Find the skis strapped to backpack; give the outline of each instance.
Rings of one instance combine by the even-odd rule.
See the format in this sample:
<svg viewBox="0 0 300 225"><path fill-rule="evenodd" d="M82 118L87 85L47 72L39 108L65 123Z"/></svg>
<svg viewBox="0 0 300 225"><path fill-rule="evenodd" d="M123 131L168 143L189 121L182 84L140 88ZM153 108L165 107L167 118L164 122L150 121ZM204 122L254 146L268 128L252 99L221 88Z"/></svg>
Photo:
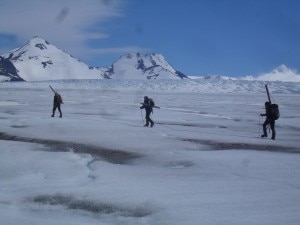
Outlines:
<svg viewBox="0 0 300 225"><path fill-rule="evenodd" d="M272 104L269 92L268 87L266 84L265 86L268 98L270 105L270 110L271 118L275 120L276 120L280 117L279 106L276 104Z"/></svg>

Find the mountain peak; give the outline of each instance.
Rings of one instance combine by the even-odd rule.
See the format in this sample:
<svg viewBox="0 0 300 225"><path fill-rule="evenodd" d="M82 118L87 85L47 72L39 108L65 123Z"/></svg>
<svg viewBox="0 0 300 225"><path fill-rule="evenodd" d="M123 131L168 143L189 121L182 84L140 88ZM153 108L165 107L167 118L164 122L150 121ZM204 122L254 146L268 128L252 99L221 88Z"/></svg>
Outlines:
<svg viewBox="0 0 300 225"><path fill-rule="evenodd" d="M45 42L45 39L42 38L38 36L34 36L30 41L36 41Z"/></svg>
<svg viewBox="0 0 300 225"><path fill-rule="evenodd" d="M300 82L300 76L297 72L297 71L291 69L286 66L287 65L282 64L270 72L262 75L257 78L258 80L271 81L281 81Z"/></svg>
<svg viewBox="0 0 300 225"><path fill-rule="evenodd" d="M47 49L47 45L50 45L50 43L43 39L37 36L34 36L28 43L29 46L36 47L40 49L41 50Z"/></svg>
<svg viewBox="0 0 300 225"><path fill-rule="evenodd" d="M276 68L271 72L273 73L292 73L293 71L285 65L283 64L282 64Z"/></svg>
<svg viewBox="0 0 300 225"><path fill-rule="evenodd" d="M102 71L95 68L91 68L77 59L53 45L49 43L41 37L35 36L22 47L12 51L3 57L12 62L16 69L19 76L23 79L27 81L55 80L68 79L101 79Z"/></svg>
<svg viewBox="0 0 300 225"><path fill-rule="evenodd" d="M146 54L142 54L138 52L124 55L119 58L119 60L112 64L113 65L103 72L105 77L120 79L177 79L188 78L184 74L174 69L166 60L161 54L152 53Z"/></svg>
<svg viewBox="0 0 300 225"><path fill-rule="evenodd" d="M77 59L38 36L35 36L25 44L25 45L6 54L3 57L13 63L19 76L26 81L51 80L70 79L99 79L103 78L110 79L110 78L121 79L183 79L188 77L179 71L175 70L167 61L163 55L155 53L142 54L138 52L121 56L120 58L109 67L103 67L99 68L90 67Z"/></svg>

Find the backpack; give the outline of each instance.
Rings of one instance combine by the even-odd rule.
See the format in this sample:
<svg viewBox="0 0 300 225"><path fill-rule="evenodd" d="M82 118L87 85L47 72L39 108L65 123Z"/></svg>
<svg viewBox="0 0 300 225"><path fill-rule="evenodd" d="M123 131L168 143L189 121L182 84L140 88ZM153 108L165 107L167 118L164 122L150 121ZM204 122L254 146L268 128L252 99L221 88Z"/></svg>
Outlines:
<svg viewBox="0 0 300 225"><path fill-rule="evenodd" d="M270 115L272 119L277 120L280 116L279 108L277 104L271 104L270 109Z"/></svg>
<svg viewBox="0 0 300 225"><path fill-rule="evenodd" d="M149 104L151 108L155 106L155 104L153 100L153 99L150 98L149 100Z"/></svg>
<svg viewBox="0 0 300 225"><path fill-rule="evenodd" d="M63 104L63 101L61 95L57 94L57 100L59 104Z"/></svg>

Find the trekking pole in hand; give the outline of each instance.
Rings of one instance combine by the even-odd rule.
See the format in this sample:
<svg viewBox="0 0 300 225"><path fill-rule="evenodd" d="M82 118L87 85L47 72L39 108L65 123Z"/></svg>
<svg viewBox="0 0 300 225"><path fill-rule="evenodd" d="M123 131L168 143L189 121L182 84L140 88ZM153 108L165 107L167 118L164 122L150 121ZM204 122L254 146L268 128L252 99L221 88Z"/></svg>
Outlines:
<svg viewBox="0 0 300 225"><path fill-rule="evenodd" d="M259 125L258 123L259 127L258 132L258 137L260 137L261 129L261 116L259 116Z"/></svg>
<svg viewBox="0 0 300 225"><path fill-rule="evenodd" d="M144 119L142 111L142 109L140 109L141 113L142 121L144 125Z"/></svg>

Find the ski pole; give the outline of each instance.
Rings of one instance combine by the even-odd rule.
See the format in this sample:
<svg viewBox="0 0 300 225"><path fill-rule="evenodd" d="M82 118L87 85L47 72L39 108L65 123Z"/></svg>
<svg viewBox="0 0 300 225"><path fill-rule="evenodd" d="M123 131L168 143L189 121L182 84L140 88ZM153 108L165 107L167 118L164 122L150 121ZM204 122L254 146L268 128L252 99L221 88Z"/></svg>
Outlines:
<svg viewBox="0 0 300 225"><path fill-rule="evenodd" d="M142 109L140 109L141 113L142 121L144 125L144 119L142 111Z"/></svg>
<svg viewBox="0 0 300 225"><path fill-rule="evenodd" d="M261 129L261 116L259 116L259 130L258 137L260 137Z"/></svg>

